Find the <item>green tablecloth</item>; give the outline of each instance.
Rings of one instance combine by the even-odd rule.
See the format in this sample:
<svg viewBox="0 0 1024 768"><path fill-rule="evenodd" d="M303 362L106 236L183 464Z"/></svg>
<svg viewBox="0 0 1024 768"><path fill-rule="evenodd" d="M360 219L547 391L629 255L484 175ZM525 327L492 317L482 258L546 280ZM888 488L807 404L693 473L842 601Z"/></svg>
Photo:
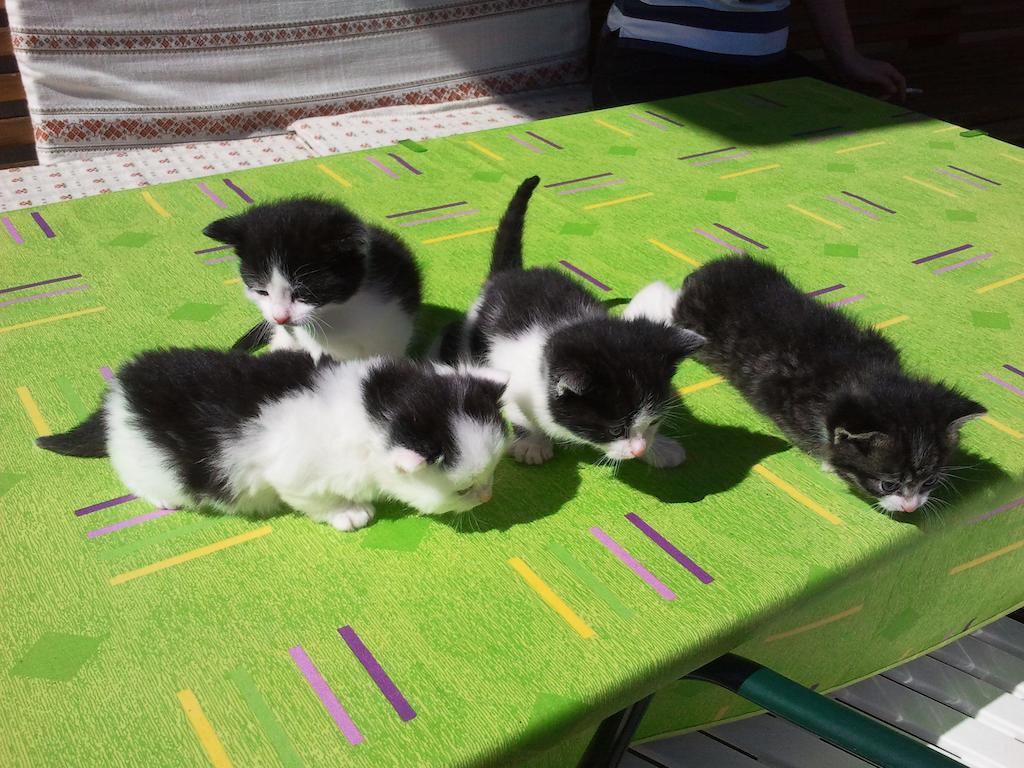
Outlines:
<svg viewBox="0 0 1024 768"><path fill-rule="evenodd" d="M825 690L907 659L1024 601L1024 346L1022 342L1024 150L809 80L794 80L237 173L8 213L0 237L0 415L4 429L0 457L0 764L7 766L313 766L570 765L597 720L725 651L734 650ZM688 409L678 427L690 457L679 470L659 471L633 461L614 474L587 451L562 451L543 468L501 464L494 499L469 520L427 519L390 507L367 530L345 535L293 515L261 521L159 510L127 498L107 462L68 459L34 449L35 434L70 427L97 403L108 371L137 350L168 344L229 345L257 316L241 293L232 256L199 234L211 219L281 195L320 193L404 234L424 266L430 327L468 305L484 278L493 228L518 181L536 172L544 185L531 204L524 247L530 264L563 264L607 299L625 299L654 278L677 283L698 264L743 247L785 266L800 286L884 331L904 350L909 365L958 385L989 408L990 416L967 426L955 493L908 525L880 515L788 445L729 388L691 361L677 375ZM697 684L674 684L657 698L640 732L648 737L743 714L741 702Z"/></svg>

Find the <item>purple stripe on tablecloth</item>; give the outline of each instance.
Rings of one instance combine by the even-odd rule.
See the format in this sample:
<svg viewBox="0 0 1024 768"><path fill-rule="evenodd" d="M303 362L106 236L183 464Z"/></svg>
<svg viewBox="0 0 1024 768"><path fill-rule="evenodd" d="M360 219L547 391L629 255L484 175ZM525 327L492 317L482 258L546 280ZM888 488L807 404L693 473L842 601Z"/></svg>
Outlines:
<svg viewBox="0 0 1024 768"><path fill-rule="evenodd" d="M338 629L339 633L374 682L402 720L407 721L415 717L416 713L396 685L358 635L350 625Z"/></svg>
<svg viewBox="0 0 1024 768"><path fill-rule="evenodd" d="M529 150L535 153L541 154L544 151L512 134L507 135L507 137L516 143Z"/></svg>
<svg viewBox="0 0 1024 768"><path fill-rule="evenodd" d="M773 105L777 107L786 107L786 105L774 100L764 96L757 94L746 94L753 98L759 99L763 101Z"/></svg>
<svg viewBox="0 0 1024 768"><path fill-rule="evenodd" d="M837 290L847 287L842 283L808 292L806 295L810 297L814 297Z"/></svg>
<svg viewBox="0 0 1024 768"><path fill-rule="evenodd" d="M571 271L590 282L603 291L611 291L611 288L566 260L560 260L560 264Z"/></svg>
<svg viewBox="0 0 1024 768"><path fill-rule="evenodd" d="M697 153L676 158L680 160L687 160L728 151L736 149L738 147L732 146L714 150Z"/></svg>
<svg viewBox="0 0 1024 768"><path fill-rule="evenodd" d="M14 242L19 245L24 244L25 241L9 217L3 217L2 221L8 233Z"/></svg>
<svg viewBox="0 0 1024 768"><path fill-rule="evenodd" d="M679 127L685 127L685 125L679 122L660 114L654 112L649 110L645 110L646 113L654 117Z"/></svg>
<svg viewBox="0 0 1024 768"><path fill-rule="evenodd" d="M0 289L0 294L12 292L25 289L38 287L54 283L61 282L73 279L81 278L83 274L77 273L71 275L44 280L28 284L19 285L11 287Z"/></svg>
<svg viewBox="0 0 1024 768"><path fill-rule="evenodd" d="M1024 497L1020 497L998 507L977 517L973 518L966 523L968 524L975 524L991 518L1024 505Z"/></svg>
<svg viewBox="0 0 1024 768"><path fill-rule="evenodd" d="M398 224L399 227L409 227L442 220L460 217L480 213L480 209L469 209L471 210L460 211L447 214L404 222Z"/></svg>
<svg viewBox="0 0 1024 768"><path fill-rule="evenodd" d="M925 263L942 257L963 251L973 247L973 244L964 244L959 246L943 251L924 257L912 261L912 263L917 264Z"/></svg>
<svg viewBox="0 0 1024 768"><path fill-rule="evenodd" d="M599 527L592 527L588 531L620 560L664 599L670 601L675 599L676 595L672 590L659 580L637 561L620 545Z"/></svg>
<svg viewBox="0 0 1024 768"><path fill-rule="evenodd" d="M0 302L0 307L3 307L28 301L60 295L88 289L89 287L86 283L73 287L42 293L23 296Z"/></svg>
<svg viewBox="0 0 1024 768"><path fill-rule="evenodd" d="M843 194L858 200L878 209L891 214L897 213L891 209L876 203L862 196L843 190L842 193Z"/></svg>
<svg viewBox="0 0 1024 768"><path fill-rule="evenodd" d="M1024 377L1024 371L1021 370L1009 364L1003 364L1003 368L1007 370L1020 376Z"/></svg>
<svg viewBox="0 0 1024 768"><path fill-rule="evenodd" d="M713 577L677 548L638 515L631 512L624 517L628 520L695 577L704 584L708 584L713 581Z"/></svg>
<svg viewBox="0 0 1024 768"><path fill-rule="evenodd" d="M668 131L667 127L642 116L643 115L632 113L628 116L638 121L662 131Z"/></svg>
<svg viewBox="0 0 1024 768"><path fill-rule="evenodd" d="M365 159L381 171L390 177L396 179L400 177L391 169L385 165L379 160L372 156L367 156Z"/></svg>
<svg viewBox="0 0 1024 768"><path fill-rule="evenodd" d="M74 513L77 516L82 516L97 511L125 503L132 501L139 497L130 494L124 496L97 503L92 505L75 510Z"/></svg>
<svg viewBox="0 0 1024 768"><path fill-rule="evenodd" d="M846 136L854 135L856 131L848 130L843 130L832 133L810 136L805 139L810 143L814 143L823 142L835 138Z"/></svg>
<svg viewBox="0 0 1024 768"><path fill-rule="evenodd" d="M557 194L561 196L570 195L599 188L618 185L626 182L625 179L614 179L605 182L574 188L564 190L560 190Z"/></svg>
<svg viewBox="0 0 1024 768"><path fill-rule="evenodd" d="M948 165L947 167L960 172L971 176L978 179L989 183L994 185L1001 186L1000 183L993 180L967 170L956 166Z"/></svg>
<svg viewBox="0 0 1024 768"><path fill-rule="evenodd" d="M751 151L742 151L738 153L711 158L698 162L689 163L691 167L701 167L716 163L734 160L741 159L750 155Z"/></svg>
<svg viewBox="0 0 1024 768"><path fill-rule="evenodd" d="M245 202L250 204L254 202L252 198L242 189L229 179L223 179L225 185L234 192Z"/></svg>
<svg viewBox="0 0 1024 768"><path fill-rule="evenodd" d="M976 182L951 172L943 168L934 168L935 172L957 181L968 185L976 189L989 189L984 185Z"/></svg>
<svg viewBox="0 0 1024 768"><path fill-rule="evenodd" d="M1021 389L989 373L983 373L982 377L1004 388L1020 397L1024 397L1024 390Z"/></svg>
<svg viewBox="0 0 1024 768"><path fill-rule="evenodd" d="M870 211L865 210L854 205L836 196L826 196L825 200L835 203L874 220L880 220L880 216Z"/></svg>
<svg viewBox="0 0 1024 768"><path fill-rule="evenodd" d="M697 234L736 254L742 254L743 250L729 243L702 229L694 228L692 231Z"/></svg>
<svg viewBox="0 0 1024 768"><path fill-rule="evenodd" d="M203 182L197 182L196 185L198 189L202 192L219 208L226 208L227 206L225 202L220 198Z"/></svg>
<svg viewBox="0 0 1024 768"><path fill-rule="evenodd" d="M55 237L55 233L43 217L41 213L33 212L31 215L41 230L47 238L51 238Z"/></svg>
<svg viewBox="0 0 1024 768"><path fill-rule="evenodd" d="M114 375L110 367L105 366L98 368L101 375L105 380L110 381L114 380Z"/></svg>
<svg viewBox="0 0 1024 768"><path fill-rule="evenodd" d="M435 211L459 206L467 204L467 201L460 201L452 203L429 207L428 208L418 209L389 214L384 218L397 218L410 215Z"/></svg>
<svg viewBox="0 0 1024 768"><path fill-rule="evenodd" d="M171 509L161 508L142 515L137 516L120 521L104 527L87 532L87 537L91 539L101 536L154 519L161 517L176 511L175 509Z"/></svg>
<svg viewBox="0 0 1024 768"><path fill-rule="evenodd" d="M422 175L422 172L414 167L400 156L396 153L387 153L389 157L390 157L415 175Z"/></svg>
<svg viewBox="0 0 1024 768"><path fill-rule="evenodd" d="M714 226L719 228L763 250L769 247L749 237L742 234L737 231L719 223L714 223Z"/></svg>
<svg viewBox="0 0 1024 768"><path fill-rule="evenodd" d="M222 245L213 247L206 248L194 251L195 255L200 255L204 254L223 250L228 249L234 247L231 245Z"/></svg>
<svg viewBox="0 0 1024 768"><path fill-rule="evenodd" d="M584 181L611 176L611 172L598 173L599 174L562 181L544 185L544 188L552 188L574 183Z"/></svg>
<svg viewBox="0 0 1024 768"><path fill-rule="evenodd" d="M301 646L297 645L289 649L291 657L341 732L352 745L357 745L365 739L320 673Z"/></svg>
<svg viewBox="0 0 1024 768"><path fill-rule="evenodd" d="M239 258L237 255L229 255L225 256L217 257L205 260L203 264L210 265L220 263L232 260L235 260Z"/></svg>
<svg viewBox="0 0 1024 768"><path fill-rule="evenodd" d="M552 147L557 150L561 150L564 148L559 145L547 139L532 131L526 131L527 134L540 141Z"/></svg>
<svg viewBox="0 0 1024 768"><path fill-rule="evenodd" d="M790 134L793 137L797 137L810 136L840 130L844 127L838 124L837 126L833 126L794 133Z"/></svg>
<svg viewBox="0 0 1024 768"><path fill-rule="evenodd" d="M990 258L994 254L990 252L987 252L968 259L933 270L933 274L939 274L953 270Z"/></svg>
<svg viewBox="0 0 1024 768"><path fill-rule="evenodd" d="M833 301L828 303L827 306L832 307L844 306L864 299L867 295L863 294L856 294L856 295Z"/></svg>

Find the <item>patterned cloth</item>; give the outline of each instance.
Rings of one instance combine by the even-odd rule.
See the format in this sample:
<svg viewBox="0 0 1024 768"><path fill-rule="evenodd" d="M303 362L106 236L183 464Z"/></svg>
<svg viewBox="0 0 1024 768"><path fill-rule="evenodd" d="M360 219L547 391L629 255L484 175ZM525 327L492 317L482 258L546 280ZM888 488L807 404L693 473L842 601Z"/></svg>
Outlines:
<svg viewBox="0 0 1024 768"><path fill-rule="evenodd" d="M164 182L298 160L316 156L386 145L404 139L422 139L468 132L579 112L590 108L589 90L578 85L554 89L433 105L382 108L358 113L300 121L289 127L290 134L229 141L181 144L123 151L89 158L67 159L56 165L0 170L0 211L34 206Z"/></svg>
<svg viewBox="0 0 1024 768"><path fill-rule="evenodd" d="M125 147L233 138L281 132L294 120L387 106L441 102L580 82L584 77L589 28L587 0L387 0L350 0L343 4L324 0L215 3L198 4L192 0L138 0L129 12L105 0L76 0L73 15L57 0L12 0L8 5L14 47L24 80L42 162L67 154L109 152Z"/></svg>

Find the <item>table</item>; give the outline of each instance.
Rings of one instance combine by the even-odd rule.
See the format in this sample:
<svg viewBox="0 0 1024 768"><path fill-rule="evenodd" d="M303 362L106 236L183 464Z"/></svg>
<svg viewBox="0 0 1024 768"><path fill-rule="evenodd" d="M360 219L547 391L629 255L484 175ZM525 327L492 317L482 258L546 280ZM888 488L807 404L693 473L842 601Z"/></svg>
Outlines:
<svg viewBox="0 0 1024 768"><path fill-rule="evenodd" d="M649 737L741 716L750 710L729 694L674 679L731 650L823 691L840 686L922 653L1024 602L1024 345L1021 341L1024 237L1019 226L1024 150L811 80L792 80L175 183L4 214L0 245L0 416L5 429L0 451L0 668L3 765L567 766L573 763L600 718L660 688L639 735ZM528 263L562 265L615 306L654 278L677 282L701 263L743 247L784 266L801 286L890 335L913 368L955 383L990 410L964 430L965 467L947 504L905 524L881 516L789 445L730 388L691 360L677 374L687 409L678 428L690 457L678 471L658 471L633 462L614 475L587 451L562 451L543 468L501 464L493 500L469 520L428 519L388 506L369 528L349 536L292 515L259 521L156 509L127 496L106 462L68 459L33 448L34 436L71 427L97 403L110 370L135 351L171 343L227 346L252 324L256 311L242 295L232 254L199 234L210 220L283 195L318 194L338 199L406 237L425 269L424 336L473 299L485 274L492 232L517 182L535 172L543 178L530 210L525 245Z"/></svg>

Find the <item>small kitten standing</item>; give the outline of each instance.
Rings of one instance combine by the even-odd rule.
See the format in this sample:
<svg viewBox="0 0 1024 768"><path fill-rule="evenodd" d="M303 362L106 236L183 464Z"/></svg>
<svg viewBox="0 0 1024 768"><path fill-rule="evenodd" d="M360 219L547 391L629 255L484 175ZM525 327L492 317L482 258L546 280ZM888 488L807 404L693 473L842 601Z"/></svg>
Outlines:
<svg viewBox="0 0 1024 768"><path fill-rule="evenodd" d="M604 452L609 459L622 460L637 457L656 467L678 466L685 458L683 446L658 433L660 422L677 397L670 383L678 364L705 341L697 334L641 319L630 321L610 317L601 303L572 279L551 268L523 269L522 238L526 208L539 179L533 176L520 185L501 221L494 242L490 275L464 323L449 328L440 343L440 353L447 361L471 360L511 374L504 411L516 430L511 454L520 462L537 465L553 457L553 441L590 445Z"/></svg>
<svg viewBox="0 0 1024 768"><path fill-rule="evenodd" d="M889 512L912 512L926 503L958 443L960 426L985 412L983 407L949 387L904 373L897 349L876 331L859 326L839 310L829 308L801 292L777 268L746 256L719 259L688 275L680 293L660 282L648 286L630 303L627 313L696 330L709 340L696 358L726 379L757 409L772 419L795 446L816 457L854 487L878 499L878 506Z"/></svg>
<svg viewBox="0 0 1024 768"><path fill-rule="evenodd" d="M410 251L397 236L365 223L341 204L303 197L251 207L242 214L214 221L203 231L208 237L233 246L240 260L240 273L248 296L260 309L266 322L253 329L234 346L250 350L260 345L271 328L270 349L303 349L317 358L325 353L339 360L356 359L378 354L401 356L406 352L421 299L421 283L418 268Z"/></svg>
<svg viewBox="0 0 1024 768"><path fill-rule="evenodd" d="M128 490L162 508L210 504L226 512L271 513L284 503L316 521L328 523L340 531L365 527L374 516L373 501L381 497L399 500L427 515L466 511L491 499L493 473L508 444L499 402L507 381L501 374L477 369L460 371L436 364L381 358L341 363L323 357L318 364L305 352L281 351L255 357L196 348L146 352L120 369L99 410L68 433L38 439L39 446L66 455L91 457L108 456Z"/></svg>

